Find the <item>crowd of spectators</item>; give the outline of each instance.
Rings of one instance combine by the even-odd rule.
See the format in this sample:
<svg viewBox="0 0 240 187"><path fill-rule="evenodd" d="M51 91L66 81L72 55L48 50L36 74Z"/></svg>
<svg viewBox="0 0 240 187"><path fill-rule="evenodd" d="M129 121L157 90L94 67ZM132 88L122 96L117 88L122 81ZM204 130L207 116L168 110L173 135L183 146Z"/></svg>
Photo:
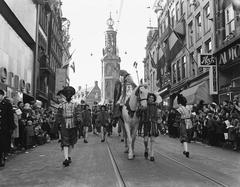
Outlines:
<svg viewBox="0 0 240 187"><path fill-rule="evenodd" d="M16 104L12 103L13 108L15 128L12 134L11 146L10 153L15 153L19 151L26 151L34 147L50 142L51 139L58 139L58 128L55 122L55 115L56 111L53 109L45 109L33 102L29 103L24 103L20 101ZM11 103L11 98L10 101Z"/></svg>
<svg viewBox="0 0 240 187"><path fill-rule="evenodd" d="M226 147L231 147L235 151L240 151L240 98L236 95L232 101L225 101L220 105L213 103L209 104L205 104L203 100L196 105L190 106L192 113L192 119L193 125L191 129L188 129L189 141L199 141L206 144L213 146ZM179 136L179 126L177 118L178 117L177 112L173 107L170 111L165 111L164 113L165 119L162 123L167 125L164 126L168 131L169 136L175 138Z"/></svg>

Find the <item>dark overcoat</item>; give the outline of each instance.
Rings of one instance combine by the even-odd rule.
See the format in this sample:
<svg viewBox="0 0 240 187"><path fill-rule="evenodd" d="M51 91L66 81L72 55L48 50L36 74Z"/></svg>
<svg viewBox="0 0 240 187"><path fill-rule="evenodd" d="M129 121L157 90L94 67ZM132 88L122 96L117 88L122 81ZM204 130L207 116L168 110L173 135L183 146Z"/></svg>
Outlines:
<svg viewBox="0 0 240 187"><path fill-rule="evenodd" d="M5 153L9 152L11 141L11 134L15 128L14 117L13 109L11 103L5 99L0 102L0 153Z"/></svg>

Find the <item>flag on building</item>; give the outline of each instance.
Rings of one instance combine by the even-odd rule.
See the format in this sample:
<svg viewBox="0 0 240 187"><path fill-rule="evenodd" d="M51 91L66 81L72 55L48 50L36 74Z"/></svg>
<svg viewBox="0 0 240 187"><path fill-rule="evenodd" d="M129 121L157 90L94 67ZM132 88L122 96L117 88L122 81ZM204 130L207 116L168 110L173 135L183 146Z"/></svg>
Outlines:
<svg viewBox="0 0 240 187"><path fill-rule="evenodd" d="M73 53L74 55L75 49L70 55L67 60L63 63L61 68L67 68L69 66L70 62L72 59Z"/></svg>
<svg viewBox="0 0 240 187"><path fill-rule="evenodd" d="M74 73L75 73L75 63L73 62L70 67L71 67Z"/></svg>
<svg viewBox="0 0 240 187"><path fill-rule="evenodd" d="M151 55L150 51L149 50L149 55L151 64L154 69L157 69L157 66L152 56Z"/></svg>
<svg viewBox="0 0 240 187"><path fill-rule="evenodd" d="M236 11L240 11L240 0L231 0L233 7L234 10Z"/></svg>
<svg viewBox="0 0 240 187"><path fill-rule="evenodd" d="M136 68L137 68L137 64L138 65L136 61L133 63L133 67Z"/></svg>

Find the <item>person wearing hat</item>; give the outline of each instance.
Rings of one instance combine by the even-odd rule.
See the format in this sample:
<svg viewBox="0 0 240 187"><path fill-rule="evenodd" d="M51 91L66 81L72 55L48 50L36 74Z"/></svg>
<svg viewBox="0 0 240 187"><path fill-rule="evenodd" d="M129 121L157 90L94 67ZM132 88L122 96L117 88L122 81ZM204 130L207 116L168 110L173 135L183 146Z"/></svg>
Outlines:
<svg viewBox="0 0 240 187"><path fill-rule="evenodd" d="M102 105L100 108L100 112L98 113L97 120L96 119L97 123L99 123L101 127L102 137L101 142L104 142L106 137L107 128L110 122L110 117L109 113L108 113L105 105Z"/></svg>
<svg viewBox="0 0 240 187"><path fill-rule="evenodd" d="M70 153L71 155L71 150L77 142L77 138L76 117L75 112L76 114L76 108L75 104L71 101L72 97L75 93L75 89L71 86L67 86L62 90L62 94L66 97L66 101L63 102L59 105L58 112L56 119L59 125L61 125L61 144L62 150L64 151L64 155L65 161L64 159L63 164L66 168L67 165L68 167L71 162L71 160Z"/></svg>
<svg viewBox="0 0 240 187"><path fill-rule="evenodd" d="M9 153L11 144L11 137L12 133L15 128L14 118L13 109L11 103L6 99L4 99L4 95L5 95L4 91L0 89L0 167L4 167L5 165L5 158L7 153Z"/></svg>
<svg viewBox="0 0 240 187"><path fill-rule="evenodd" d="M120 79L116 81L114 90L114 94L113 111L112 118L116 120L117 122L121 116L121 110L127 96L127 85L131 85L132 89L133 89L137 86L134 82L131 76L128 72L124 70L120 70L119 74L120 78Z"/></svg>
<svg viewBox="0 0 240 187"><path fill-rule="evenodd" d="M96 122L98 109L96 108L98 108L97 104L99 103L95 102L94 101L94 105L92 107L92 120L93 130L93 134L97 135L98 134L97 130L97 126Z"/></svg>
<svg viewBox="0 0 240 187"><path fill-rule="evenodd" d="M179 106L179 108L177 110L180 115L181 115L180 124L180 141L183 145L184 150L183 153L188 159L190 154L188 148L188 141L187 129L188 129L192 128L191 113L190 109L186 107L187 101L187 100L182 94L178 94L177 98L177 102Z"/></svg>
<svg viewBox="0 0 240 187"><path fill-rule="evenodd" d="M143 116L143 121L144 139L145 152L144 155L147 160L150 151L150 161L154 161L154 151L153 149L154 137L157 137L159 133L158 134L157 121L157 111L158 109L156 103L156 95L152 93L149 93L148 96L148 100L147 109L142 112ZM150 148L149 150L148 143L149 141L150 143Z"/></svg>
<svg viewBox="0 0 240 187"><path fill-rule="evenodd" d="M80 105L79 103L76 107L76 114L77 120L78 126L77 124L78 138L80 139L82 136L84 139L84 133L83 118L83 114L85 110L85 101L83 100L81 100Z"/></svg>

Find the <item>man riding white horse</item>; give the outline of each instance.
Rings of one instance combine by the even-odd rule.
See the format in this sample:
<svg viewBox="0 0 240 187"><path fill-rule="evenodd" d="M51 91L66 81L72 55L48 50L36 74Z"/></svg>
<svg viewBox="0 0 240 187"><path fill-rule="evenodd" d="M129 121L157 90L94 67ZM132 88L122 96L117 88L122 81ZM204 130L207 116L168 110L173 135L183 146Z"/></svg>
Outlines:
<svg viewBox="0 0 240 187"><path fill-rule="evenodd" d="M123 105L124 105L127 94L127 85L130 85L132 88L133 89L137 87L137 86L133 81L132 77L131 76L128 72L124 70L120 70L120 76L119 80L115 83L114 97L113 110L113 116L112 116L117 122L121 116L121 110Z"/></svg>
<svg viewBox="0 0 240 187"><path fill-rule="evenodd" d="M137 86L136 85L133 81L130 75L130 74L123 70L120 71L120 76L122 80L122 83L120 80L116 82L115 86L114 95L114 96L113 118L117 120L121 119L123 122L124 120L124 125L123 129L125 133L125 145L127 149L126 152L128 152L128 157L129 159L133 159L134 155L134 144L139 123L139 120L138 111L140 107L147 107L147 99L148 91L143 85ZM127 85L130 85L132 88L132 92L128 94L127 93Z"/></svg>

